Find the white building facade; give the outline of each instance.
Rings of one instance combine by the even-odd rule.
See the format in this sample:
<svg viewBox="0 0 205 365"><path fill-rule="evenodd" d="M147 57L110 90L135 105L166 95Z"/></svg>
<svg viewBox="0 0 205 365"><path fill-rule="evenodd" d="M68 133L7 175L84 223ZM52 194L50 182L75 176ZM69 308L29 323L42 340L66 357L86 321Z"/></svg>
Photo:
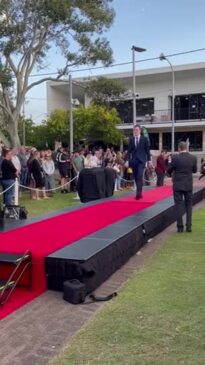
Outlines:
<svg viewBox="0 0 205 365"><path fill-rule="evenodd" d="M152 153L156 154L161 150L171 151L172 106L172 75L170 67L163 67L155 69L148 69L136 72L135 78L137 95L136 106L137 115L136 122L146 127L149 133ZM175 149L177 149L177 145L180 140L187 141L190 150L200 158L205 156L205 63L193 64L174 66L175 86L174 116L175 121L174 125L175 137ZM125 73L118 73L106 75L105 77L118 80L122 82L130 92L127 98L113 102L112 105L117 108L121 121L118 127L128 136L132 134L133 127L132 114L132 88L133 76L131 72ZM69 85L67 81L47 82L47 112L49 114L56 109L69 109ZM73 79L73 94L72 98L77 100L85 106L89 105L89 100L84 93L83 84L87 79Z"/></svg>

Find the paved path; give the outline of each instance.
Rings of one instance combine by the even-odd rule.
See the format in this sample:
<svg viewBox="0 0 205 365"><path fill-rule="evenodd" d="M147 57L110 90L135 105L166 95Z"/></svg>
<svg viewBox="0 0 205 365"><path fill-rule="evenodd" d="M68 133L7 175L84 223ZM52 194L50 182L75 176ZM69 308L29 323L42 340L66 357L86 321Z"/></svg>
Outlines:
<svg viewBox="0 0 205 365"><path fill-rule="evenodd" d="M97 310L103 306L103 303L94 303L87 305L72 305L62 300L62 293L48 291L29 304L26 305L0 322L0 334L1 338L0 343L0 365L46 365L49 360L59 353L62 349L72 338L81 327L95 314ZM118 290L123 283L132 275L133 271L142 267L147 258L155 252L169 235L175 231L175 223L161 233L153 238L151 242L144 246L140 252L134 256L119 270L108 279L95 293L101 295L106 295ZM205 208L205 202L204 200L194 208Z"/></svg>

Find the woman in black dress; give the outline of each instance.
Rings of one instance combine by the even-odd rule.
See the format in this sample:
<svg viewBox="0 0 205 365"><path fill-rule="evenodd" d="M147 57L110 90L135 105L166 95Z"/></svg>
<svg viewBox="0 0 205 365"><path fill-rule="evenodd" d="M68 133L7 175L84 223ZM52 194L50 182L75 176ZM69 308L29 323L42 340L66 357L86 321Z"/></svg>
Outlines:
<svg viewBox="0 0 205 365"><path fill-rule="evenodd" d="M6 148L4 148L2 152L3 158L1 165L2 177L2 181L3 191L5 191L3 194L4 204L7 205L12 205L13 203L14 189L15 178L19 175L15 167L12 162L12 155L13 157L12 149Z"/></svg>
<svg viewBox="0 0 205 365"><path fill-rule="evenodd" d="M68 152L66 148L65 147L61 147L58 152L56 158L58 170L59 170L61 187L61 193L68 193L68 191L67 186L68 188L67 182L69 181L70 173L70 157Z"/></svg>
<svg viewBox="0 0 205 365"><path fill-rule="evenodd" d="M43 197L44 198L49 198L46 196L45 187L45 181L43 171L40 162L40 155L39 151L36 150L33 154L33 158L30 165L30 173L35 182L36 194L36 199L39 200L40 200L39 193L39 191L42 191Z"/></svg>

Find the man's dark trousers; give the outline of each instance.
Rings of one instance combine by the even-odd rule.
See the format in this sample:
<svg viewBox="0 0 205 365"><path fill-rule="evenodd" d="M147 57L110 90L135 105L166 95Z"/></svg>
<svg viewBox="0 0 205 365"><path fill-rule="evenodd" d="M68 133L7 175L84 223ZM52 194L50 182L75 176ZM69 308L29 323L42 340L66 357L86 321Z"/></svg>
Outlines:
<svg viewBox="0 0 205 365"><path fill-rule="evenodd" d="M134 178L136 185L137 195L139 195L139 197L142 193L143 179L144 168L144 164L140 162L139 162L133 166L133 170Z"/></svg>
<svg viewBox="0 0 205 365"><path fill-rule="evenodd" d="M179 190L181 191L174 191L174 199L176 208L177 218L177 228L179 229L183 229L183 221L184 207L184 203L185 201L186 220L186 225L189 229L191 227L192 219L192 201L193 195L192 191L183 191ZM184 201L183 199L184 197Z"/></svg>
<svg viewBox="0 0 205 365"><path fill-rule="evenodd" d="M164 174L157 174L157 186L163 186L164 184Z"/></svg>

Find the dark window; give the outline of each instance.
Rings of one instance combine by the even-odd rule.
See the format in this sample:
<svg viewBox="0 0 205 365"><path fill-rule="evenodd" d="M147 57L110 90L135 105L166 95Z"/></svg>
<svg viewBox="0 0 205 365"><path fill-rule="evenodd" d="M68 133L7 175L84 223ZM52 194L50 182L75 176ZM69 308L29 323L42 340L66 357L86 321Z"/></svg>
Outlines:
<svg viewBox="0 0 205 365"><path fill-rule="evenodd" d="M111 102L110 105L111 107L116 108L117 111L122 122L127 123L132 123L133 115L132 116L133 110L132 102L131 100L127 100L125 101L121 101Z"/></svg>
<svg viewBox="0 0 205 365"><path fill-rule="evenodd" d="M133 117L133 104L132 100L127 100L123 101L115 101L110 103L110 106L116 108L119 114L121 121L125 123L132 123ZM154 98L150 98L148 99L142 99L136 100L136 116L143 117L146 115L150 115L154 114Z"/></svg>
<svg viewBox="0 0 205 365"><path fill-rule="evenodd" d="M142 116L154 114L154 98L149 98L151 99L142 99L136 100L136 112L137 116Z"/></svg>
<svg viewBox="0 0 205 365"><path fill-rule="evenodd" d="M177 96L175 99L175 119L178 120L188 120L189 118L189 96Z"/></svg>
<svg viewBox="0 0 205 365"><path fill-rule="evenodd" d="M175 97L175 119L178 120L187 120L192 119L190 120L199 119L205 119L205 94L193 94L191 95L180 95Z"/></svg>
<svg viewBox="0 0 205 365"><path fill-rule="evenodd" d="M159 148L159 133L149 133L150 147L150 149L154 150L158 150Z"/></svg>
<svg viewBox="0 0 205 365"><path fill-rule="evenodd" d="M200 118L203 119L205 119L205 94L201 94L199 97L200 114Z"/></svg>
<svg viewBox="0 0 205 365"><path fill-rule="evenodd" d="M162 149L166 151L170 151L171 149L171 133L163 133L162 138Z"/></svg>
<svg viewBox="0 0 205 365"><path fill-rule="evenodd" d="M194 131L192 132L176 132L175 135L175 150L177 150L178 143L181 141L188 141L189 143L189 150L192 151L202 151L202 142L203 140L202 131ZM171 133L163 133L162 138L163 150L171 151Z"/></svg>

